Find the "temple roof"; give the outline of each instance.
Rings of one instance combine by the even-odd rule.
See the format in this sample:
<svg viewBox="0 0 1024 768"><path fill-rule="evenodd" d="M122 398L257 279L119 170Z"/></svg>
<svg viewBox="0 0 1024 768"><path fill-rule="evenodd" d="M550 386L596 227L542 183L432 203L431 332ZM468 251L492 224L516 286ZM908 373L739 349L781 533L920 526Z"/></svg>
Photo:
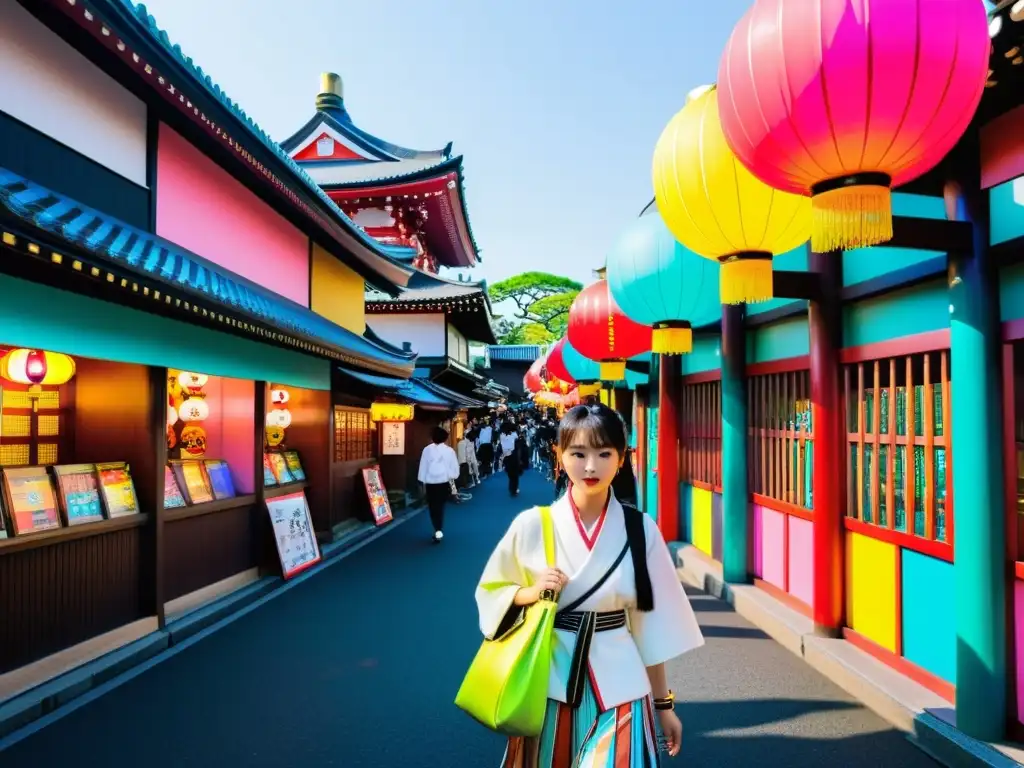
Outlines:
<svg viewBox="0 0 1024 768"><path fill-rule="evenodd" d="M260 341L288 346L308 353L399 376L410 376L417 355L351 332L299 304L270 291L171 242L45 188L0 167L0 219L6 231L15 230L29 240L25 250L31 256L89 279L151 298L144 306L149 311L182 316L191 322L258 337ZM40 245L44 243L59 250L47 253Z"/></svg>

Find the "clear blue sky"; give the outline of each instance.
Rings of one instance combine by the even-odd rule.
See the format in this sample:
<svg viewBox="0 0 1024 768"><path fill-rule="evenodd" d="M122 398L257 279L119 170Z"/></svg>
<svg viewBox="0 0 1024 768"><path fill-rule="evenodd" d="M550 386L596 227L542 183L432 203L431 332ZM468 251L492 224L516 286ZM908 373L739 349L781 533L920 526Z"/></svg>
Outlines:
<svg viewBox="0 0 1024 768"><path fill-rule="evenodd" d="M749 0L637 0L629 3L610 0L359 0L150 0L146 6L172 38L274 138L282 141L312 116L321 71L337 71L344 79L346 105L356 124L381 138L416 149L438 149L453 140L455 152L464 155L469 214L484 261L471 275L493 282L526 270L544 270L590 282L617 232L651 200L650 164L653 147L664 125L683 104L688 90L715 79L720 52Z"/></svg>

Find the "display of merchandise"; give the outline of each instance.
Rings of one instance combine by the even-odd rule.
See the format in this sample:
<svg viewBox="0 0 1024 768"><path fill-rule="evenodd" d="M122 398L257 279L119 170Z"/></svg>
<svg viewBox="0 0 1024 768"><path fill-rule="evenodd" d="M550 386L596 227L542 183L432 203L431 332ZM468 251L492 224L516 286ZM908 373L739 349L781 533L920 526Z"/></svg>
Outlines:
<svg viewBox="0 0 1024 768"><path fill-rule="evenodd" d="M95 464L77 464L75 465L57 465L52 468L57 483L58 499L65 524L69 526L104 520L103 504L100 495L99 485Z"/></svg>

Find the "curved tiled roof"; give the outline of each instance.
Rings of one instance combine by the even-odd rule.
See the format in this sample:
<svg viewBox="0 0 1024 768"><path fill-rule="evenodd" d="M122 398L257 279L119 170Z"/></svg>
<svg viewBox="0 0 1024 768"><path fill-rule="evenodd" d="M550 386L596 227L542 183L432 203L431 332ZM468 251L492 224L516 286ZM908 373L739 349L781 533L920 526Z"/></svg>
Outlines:
<svg viewBox="0 0 1024 768"><path fill-rule="evenodd" d="M173 292L176 299L201 304L204 319L209 309L216 317L224 316L232 326L248 328L249 322L282 332L273 338L321 356L344 360L362 366L411 373L416 355L380 345L335 324L299 304L258 285L172 243L45 188L0 167L0 216L14 219L96 258L106 266L122 270L131 276L151 280L155 286L166 293L166 303L170 304ZM268 335L254 326L253 331L262 336Z"/></svg>

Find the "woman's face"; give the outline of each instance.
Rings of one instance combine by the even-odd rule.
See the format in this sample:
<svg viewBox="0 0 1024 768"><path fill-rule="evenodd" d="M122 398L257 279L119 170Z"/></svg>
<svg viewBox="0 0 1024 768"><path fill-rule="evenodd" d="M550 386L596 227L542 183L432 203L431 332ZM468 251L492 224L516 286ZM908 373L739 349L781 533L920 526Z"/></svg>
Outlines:
<svg viewBox="0 0 1024 768"><path fill-rule="evenodd" d="M597 448L589 445L570 445L562 454L562 462L571 483L587 494L605 495L616 474L622 466L623 460L615 448L609 446Z"/></svg>

